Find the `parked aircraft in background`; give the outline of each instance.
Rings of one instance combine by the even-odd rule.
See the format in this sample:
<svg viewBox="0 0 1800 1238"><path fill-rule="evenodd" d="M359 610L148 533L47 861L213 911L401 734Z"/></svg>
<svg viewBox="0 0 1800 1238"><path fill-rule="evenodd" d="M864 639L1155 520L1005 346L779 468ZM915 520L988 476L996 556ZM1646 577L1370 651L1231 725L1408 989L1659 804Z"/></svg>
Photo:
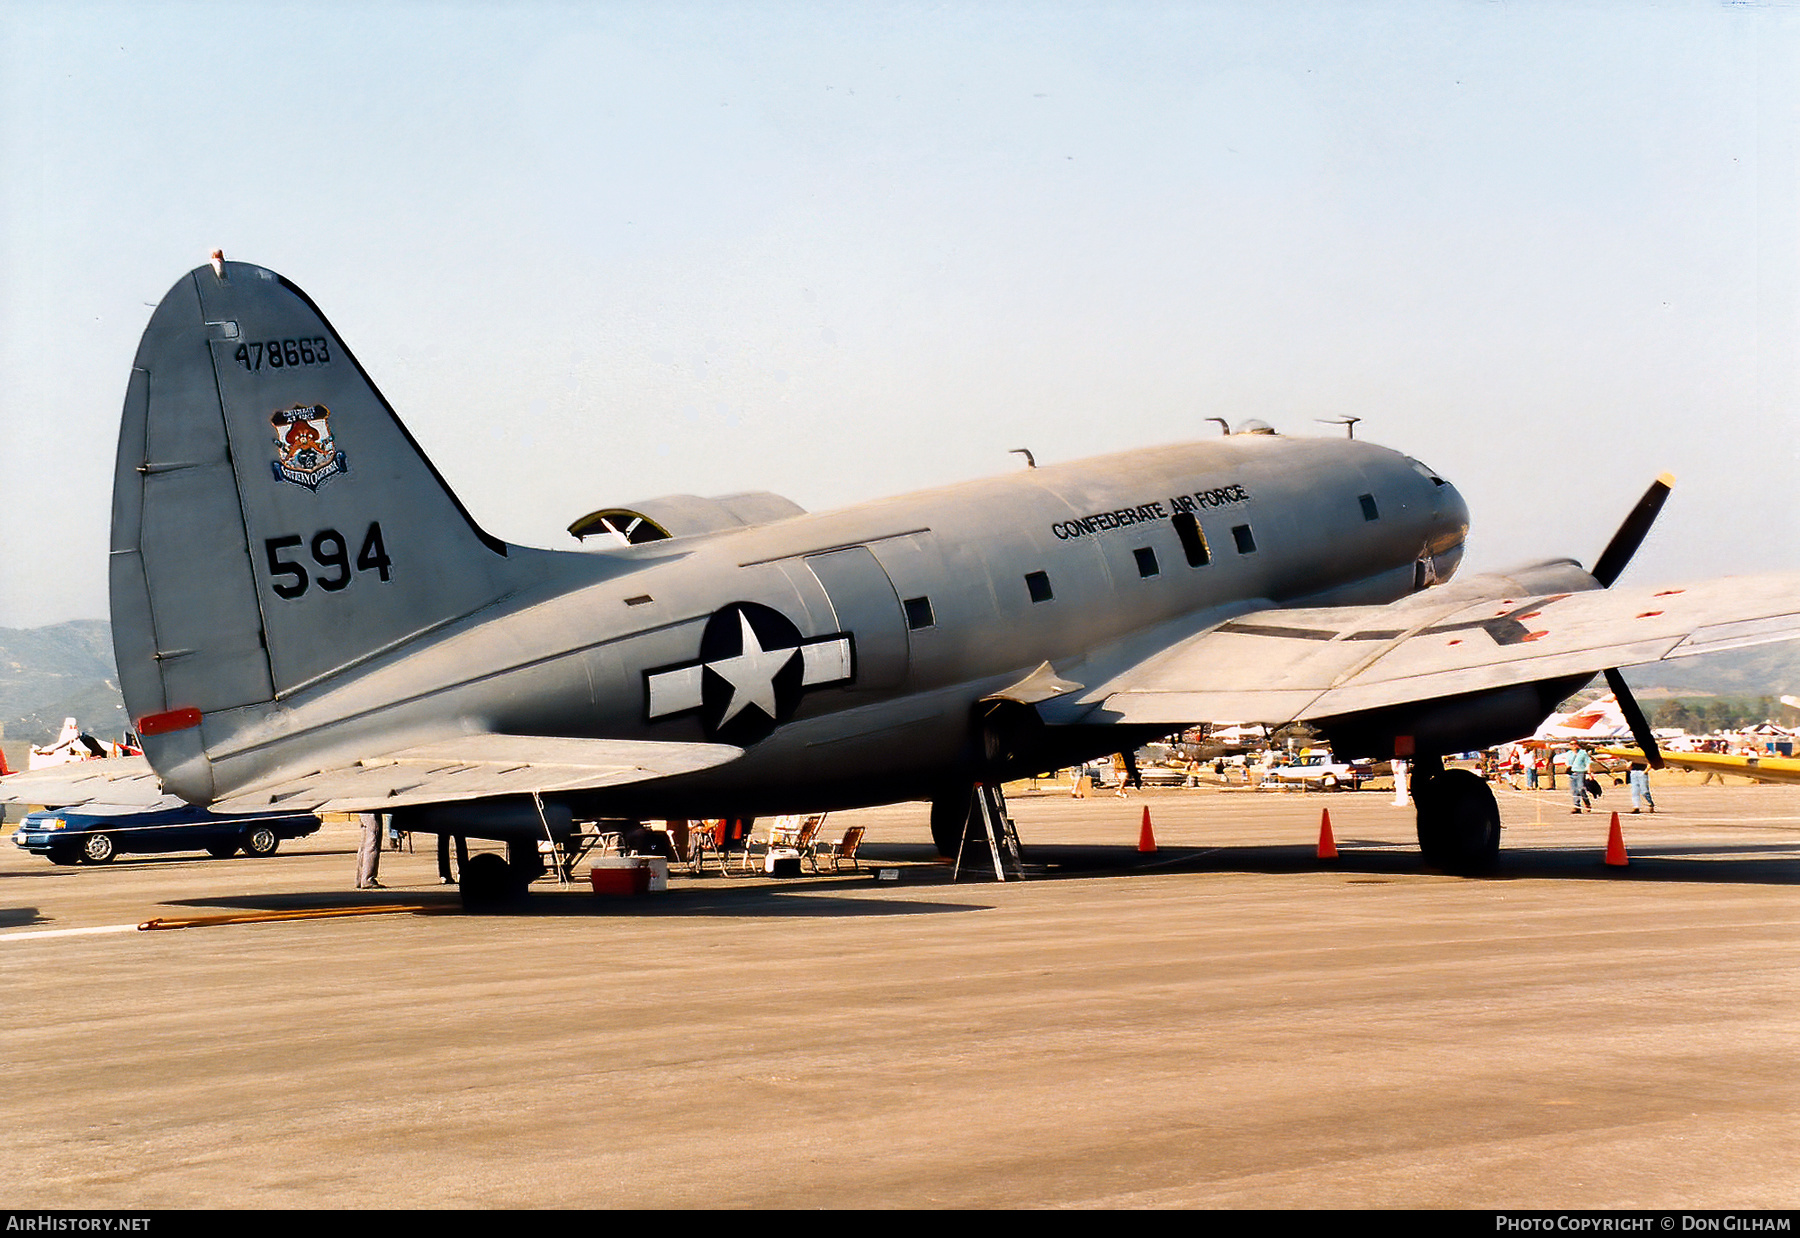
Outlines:
<svg viewBox="0 0 1800 1238"><path fill-rule="evenodd" d="M1629 739L1634 731L1616 694L1609 693L1571 711L1550 715L1525 743L1536 747L1580 742L1589 743ZM1669 728L1656 728L1653 733L1658 739L1668 739L1680 734L1680 730Z"/></svg>
<svg viewBox="0 0 1800 1238"><path fill-rule="evenodd" d="M76 719L67 717L57 738L49 744L31 746L28 757L28 768L32 770L50 768L76 762L139 754L137 749L126 744L102 741L82 730Z"/></svg>
<svg viewBox="0 0 1800 1238"><path fill-rule="evenodd" d="M466 895L519 887L538 866L536 838L566 836L574 820L788 814L929 797L939 846L958 842L977 786L1114 753L1210 717L1311 722L1340 757L1411 758L1420 842L1429 860L1460 870L1490 865L1498 849L1499 813L1486 784L1439 757L1529 735L1554 705L1603 670L1632 718L1618 666L1800 636L1800 576L1784 573L1660 589L1614 587L1667 495L1667 478L1652 487L1589 572L1568 559L1454 581L1469 518L1457 489L1420 461L1361 440L1283 437L1258 424L1202 442L1056 464L814 515L775 495L677 496L599 510L574 529L606 533L591 549L552 551L511 546L478 527L310 299L274 271L216 259L179 280L152 316L132 370L123 413L114 496L111 607L120 682L148 760L83 764L0 783L11 800L70 803L167 792L218 811L392 811L403 828L507 840L511 865L470 866Z"/></svg>

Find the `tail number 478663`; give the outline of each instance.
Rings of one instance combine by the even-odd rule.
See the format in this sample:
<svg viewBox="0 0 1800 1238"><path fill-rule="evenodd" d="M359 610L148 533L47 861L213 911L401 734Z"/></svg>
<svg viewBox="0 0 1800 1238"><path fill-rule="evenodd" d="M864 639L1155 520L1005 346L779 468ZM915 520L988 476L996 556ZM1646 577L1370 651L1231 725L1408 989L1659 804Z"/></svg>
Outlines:
<svg viewBox="0 0 1800 1238"><path fill-rule="evenodd" d="M328 528L317 532L308 539L298 533L265 539L265 552L274 592L283 599L298 599L314 584L328 592L337 592L350 585L355 574L375 571L382 582L390 581L391 561L385 548L379 523L371 522L353 562L350 556L347 539L337 530ZM316 571L312 573L298 560L285 557L285 552L297 550L304 546L308 548Z"/></svg>

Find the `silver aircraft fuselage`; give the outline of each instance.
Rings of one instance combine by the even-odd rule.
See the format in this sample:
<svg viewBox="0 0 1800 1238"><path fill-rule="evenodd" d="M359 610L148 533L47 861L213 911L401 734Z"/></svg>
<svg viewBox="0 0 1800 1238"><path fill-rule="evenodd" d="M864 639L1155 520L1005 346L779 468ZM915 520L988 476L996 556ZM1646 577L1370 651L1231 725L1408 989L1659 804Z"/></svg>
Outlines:
<svg viewBox="0 0 1800 1238"><path fill-rule="evenodd" d="M971 705L1050 664L1059 679L1090 687L1183 636L1254 608L1388 603L1456 570L1469 517L1460 494L1413 459L1366 442L1250 433L1053 465L750 527L593 551L510 551L523 584L499 600L274 703L210 757L220 779L242 787L306 772L302 765L444 736L446 718L472 730L524 735L740 743L742 759L654 785L656 812L707 815L827 809L929 796L949 772L972 778L982 763L970 728ZM1120 727L1066 727L1057 756L1074 761L1120 749ZM650 802L643 786L590 793L584 812L631 817ZM758 657L772 623L796 628L805 658ZM1068 693L1060 709L1081 709L1081 693ZM702 643L736 641L708 655Z"/></svg>

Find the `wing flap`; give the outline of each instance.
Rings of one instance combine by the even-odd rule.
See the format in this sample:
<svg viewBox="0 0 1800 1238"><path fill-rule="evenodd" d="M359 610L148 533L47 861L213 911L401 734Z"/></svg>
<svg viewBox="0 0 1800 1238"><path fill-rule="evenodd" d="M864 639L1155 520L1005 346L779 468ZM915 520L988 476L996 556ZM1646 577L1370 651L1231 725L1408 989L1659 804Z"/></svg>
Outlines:
<svg viewBox="0 0 1800 1238"><path fill-rule="evenodd" d="M212 805L216 812L242 812L269 809L346 812L386 811L400 807L516 795L597 789L698 771L736 759L743 750L726 745L483 734L455 738L363 758L350 766L332 768L239 792Z"/></svg>
<svg viewBox="0 0 1800 1238"><path fill-rule="evenodd" d="M1082 697L1099 708L1086 721L1180 725L1214 718L1279 722L1326 718L1520 684L1800 637L1800 574L1782 573L1715 580L1668 589L1613 589L1471 601L1464 596L1433 607L1427 593L1387 606L1262 611L1231 620L1155 655Z"/></svg>

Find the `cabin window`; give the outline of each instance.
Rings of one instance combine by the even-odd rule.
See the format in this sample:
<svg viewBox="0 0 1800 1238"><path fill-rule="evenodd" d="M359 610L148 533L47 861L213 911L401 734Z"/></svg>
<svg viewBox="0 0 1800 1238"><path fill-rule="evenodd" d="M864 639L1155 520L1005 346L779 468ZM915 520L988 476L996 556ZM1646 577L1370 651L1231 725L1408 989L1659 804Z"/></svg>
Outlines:
<svg viewBox="0 0 1800 1238"><path fill-rule="evenodd" d="M1054 595L1046 571L1036 571L1025 575L1025 580L1032 603L1038 603L1052 600Z"/></svg>
<svg viewBox="0 0 1800 1238"><path fill-rule="evenodd" d="M918 630L936 626L932 606L928 597L922 596L904 600L903 604L909 630Z"/></svg>
<svg viewBox="0 0 1800 1238"><path fill-rule="evenodd" d="M1247 524L1233 527L1232 532L1238 553L1247 554L1255 552L1257 548L1251 527Z"/></svg>
<svg viewBox="0 0 1800 1238"><path fill-rule="evenodd" d="M1134 556L1141 579L1159 576L1159 567L1154 549L1149 547L1134 549Z"/></svg>
<svg viewBox="0 0 1800 1238"><path fill-rule="evenodd" d="M1364 520L1370 522L1375 521L1380 518L1376 500L1372 494L1361 494L1359 500Z"/></svg>
<svg viewBox="0 0 1800 1238"><path fill-rule="evenodd" d="M1171 521L1180 540L1189 567L1204 566L1210 562L1210 550L1196 517L1190 512L1182 512L1174 516Z"/></svg>

